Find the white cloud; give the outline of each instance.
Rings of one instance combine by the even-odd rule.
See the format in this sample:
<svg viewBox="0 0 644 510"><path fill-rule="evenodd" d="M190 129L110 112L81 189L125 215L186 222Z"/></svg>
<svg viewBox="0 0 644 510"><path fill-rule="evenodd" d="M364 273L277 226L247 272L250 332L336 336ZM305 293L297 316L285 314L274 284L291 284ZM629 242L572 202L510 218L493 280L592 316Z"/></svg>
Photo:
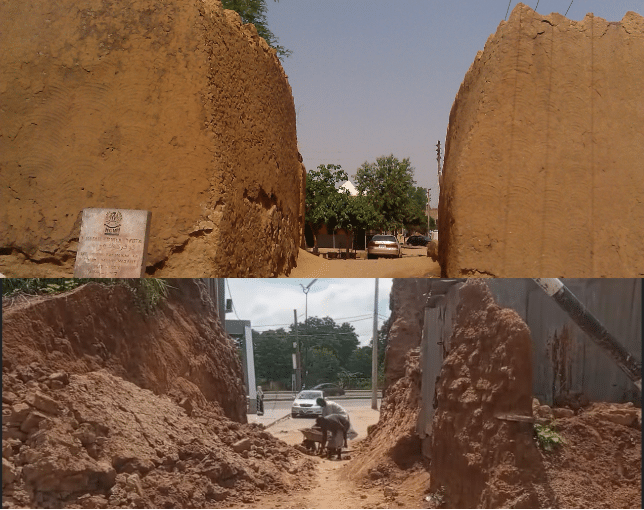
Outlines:
<svg viewBox="0 0 644 510"><path fill-rule="evenodd" d="M304 322L306 298L301 285L307 286L313 279L241 279L229 278L227 282L226 296L230 298L232 293L233 303L239 319L251 321L253 329L260 331L282 327L286 330L293 322L293 310L297 308L298 322ZM338 323L350 322L356 329L361 345L367 345L372 337L375 279L319 279L312 285L308 294L308 317L330 317ZM392 280L380 278L379 283L378 316L386 318L390 316L389 302ZM229 320L237 318L234 313L226 315ZM379 318L378 327L382 326L384 320ZM269 325L273 327L261 327Z"/></svg>

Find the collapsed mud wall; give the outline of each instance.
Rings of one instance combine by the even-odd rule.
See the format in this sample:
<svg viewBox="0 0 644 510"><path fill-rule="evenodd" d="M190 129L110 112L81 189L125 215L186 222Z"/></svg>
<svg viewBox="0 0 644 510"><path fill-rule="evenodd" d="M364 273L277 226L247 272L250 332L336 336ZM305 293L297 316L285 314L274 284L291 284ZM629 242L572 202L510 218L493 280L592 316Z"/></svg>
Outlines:
<svg viewBox="0 0 644 510"><path fill-rule="evenodd" d="M644 222L642 163L644 151L644 17L629 11L620 22L609 22L589 14L579 23L555 13L544 16L519 3L507 22L502 22L472 63L457 94L450 114L439 207L439 259L443 276L523 277L547 274L568 277L637 277L643 275L644 249L641 226Z"/></svg>
<svg viewBox="0 0 644 510"><path fill-rule="evenodd" d="M51 371L59 370L71 373L83 373L103 369L154 393L168 395L178 402L186 401L185 405L212 409L238 422L246 423L246 401L241 363L233 341L223 331L213 305L206 294L202 283L194 280L170 280L171 293L167 301L149 316L138 310L134 294L122 285L108 287L95 283L88 284L62 295L52 297L12 298L3 300L3 369L11 370L24 379L34 379L32 364L46 366Z"/></svg>
<svg viewBox="0 0 644 510"><path fill-rule="evenodd" d="M486 285L480 280L471 280L460 289L461 298L450 343L450 351L442 366L436 390L431 449L431 491L442 495L448 507L479 508L538 508L552 502L542 500L532 485L544 477L545 473L536 446L532 441L532 424L502 420L499 416L509 415L532 416L532 375L530 330L515 311L498 307Z"/></svg>
<svg viewBox="0 0 644 510"><path fill-rule="evenodd" d="M383 472L390 470L390 466L396 465L406 467L421 459L421 442L416 430L416 425L421 393L419 357L419 349L412 349L405 355L404 370L403 376L394 382L383 399L381 404L379 421L369 432L368 437L361 442L359 451L356 456L349 464L345 470L348 477L355 480L359 480L370 476L374 472L378 472L382 476Z"/></svg>
<svg viewBox="0 0 644 510"><path fill-rule="evenodd" d="M424 307L427 293L431 285L431 280L418 278L394 278L390 298L390 308L392 312L385 356L385 391L395 382L405 375L405 364L406 356L410 350L420 346L422 335L424 319Z"/></svg>
<svg viewBox="0 0 644 510"><path fill-rule="evenodd" d="M259 424L241 424L228 419L214 409L182 407L165 396L156 395L102 369L81 374L53 372L49 366L32 363L30 373L3 367L2 488L3 507L11 508L243 508L263 492L286 491L310 481L314 465L311 460L265 431Z"/></svg>
<svg viewBox="0 0 644 510"><path fill-rule="evenodd" d="M151 210L152 217L147 274L158 276L269 276L290 271L296 261L303 222L303 192L305 173L297 147L295 112L290 85L277 57L251 25L243 25L235 12L223 10L218 0L162 1L157 0L28 2L10 0L0 5L0 96L3 111L0 123L0 174L3 204L0 225L0 271L8 276L55 277L72 275L83 207L104 207Z"/></svg>

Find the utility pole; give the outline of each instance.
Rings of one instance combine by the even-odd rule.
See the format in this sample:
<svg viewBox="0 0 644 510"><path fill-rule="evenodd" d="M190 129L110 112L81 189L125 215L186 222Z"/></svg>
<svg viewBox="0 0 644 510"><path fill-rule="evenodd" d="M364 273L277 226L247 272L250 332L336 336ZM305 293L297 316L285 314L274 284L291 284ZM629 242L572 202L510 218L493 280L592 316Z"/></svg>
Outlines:
<svg viewBox="0 0 644 510"><path fill-rule="evenodd" d="M378 320L378 277L375 281L374 316L373 323L372 370L372 409L377 410L378 408L377 402L378 392L378 330L377 326Z"/></svg>
<svg viewBox="0 0 644 510"><path fill-rule="evenodd" d="M429 236L430 230L430 218L431 204L430 206L431 198L431 188L428 188L427 191L427 231Z"/></svg>
<svg viewBox="0 0 644 510"><path fill-rule="evenodd" d="M298 334L297 311L298 310L294 309L294 319L295 339L294 346L296 350L294 357L294 365L296 380L296 390L298 393L301 389L302 380L301 365L301 359L300 346Z"/></svg>
<svg viewBox="0 0 644 510"><path fill-rule="evenodd" d="M441 144L440 139L437 143L436 148L437 156L438 172L439 184L440 186L441 176Z"/></svg>
<svg viewBox="0 0 644 510"><path fill-rule="evenodd" d="M304 285L300 284L305 295L305 334L304 345L305 347L304 352L303 375L304 385L307 381L307 368L308 346L309 341L307 336L308 332L308 292L310 291L311 287L318 279L316 278L311 281L306 287Z"/></svg>

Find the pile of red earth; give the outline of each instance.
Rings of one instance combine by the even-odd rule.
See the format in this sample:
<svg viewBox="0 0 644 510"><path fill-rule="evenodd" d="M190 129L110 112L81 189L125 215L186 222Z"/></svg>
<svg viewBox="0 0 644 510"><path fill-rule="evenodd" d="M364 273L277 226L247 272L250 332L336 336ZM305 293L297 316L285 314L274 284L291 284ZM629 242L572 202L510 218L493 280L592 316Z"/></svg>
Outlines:
<svg viewBox="0 0 644 510"><path fill-rule="evenodd" d="M546 472L548 489L552 492L555 507L570 508L641 508L641 409L635 408L633 404L597 403L588 404L584 407L550 408L539 404L535 398L533 406L535 416L554 420L554 428L565 442L562 446L549 451L540 450L541 459Z"/></svg>
<svg viewBox="0 0 644 510"><path fill-rule="evenodd" d="M426 463L421 455L421 441L416 431L416 425L420 403L421 373L419 363L419 349L413 349L407 353L405 361L405 375L390 386L382 402L380 418L377 424L371 427L367 438L357 443L355 457L343 468L348 478L360 483L363 488L382 487L385 499L406 506L417 507L421 501L421 497L426 491L429 479Z"/></svg>
<svg viewBox="0 0 644 510"><path fill-rule="evenodd" d="M76 508L181 507L239 507L250 503L263 494L275 492L287 493L307 485L315 466L310 459L255 424L246 424L241 369L233 342L223 332L201 283L191 280L177 280L168 300L150 315L138 311L132 293L122 286L112 287L90 284L58 296L3 299L3 443L3 508L24 507Z"/></svg>
<svg viewBox="0 0 644 510"><path fill-rule="evenodd" d="M3 374L3 507L89 508L166 507L237 507L253 501L259 493L298 489L313 469L311 461L255 424L240 424L215 413L196 408L189 417L187 411L165 396L159 396L101 370L80 375L70 375L64 372L50 373L40 365L32 364Z"/></svg>

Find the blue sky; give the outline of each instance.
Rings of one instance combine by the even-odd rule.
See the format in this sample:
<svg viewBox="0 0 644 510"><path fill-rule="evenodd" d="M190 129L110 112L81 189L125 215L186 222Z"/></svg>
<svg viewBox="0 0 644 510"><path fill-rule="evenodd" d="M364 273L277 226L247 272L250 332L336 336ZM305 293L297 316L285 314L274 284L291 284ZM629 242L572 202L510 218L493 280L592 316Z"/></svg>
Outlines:
<svg viewBox="0 0 644 510"><path fill-rule="evenodd" d="M437 167L435 145L438 140L444 145L450 109L466 72L479 51L506 15L509 0L459 0L447 1L411 0L281 0L277 3L267 0L269 27L283 45L294 53L283 62L293 93L297 115L297 132L300 149L307 171L327 163L341 164L351 177L361 164L392 153L400 159L410 157L418 186L432 187L432 207L437 205ZM544 15L554 12L565 13L569 6L568 19L582 20L589 11L610 21L619 21L629 9L644 15L644 0L573 0L572 7L569 0L539 0L537 12ZM525 2L534 9L538 0ZM511 1L510 12L519 2Z"/></svg>
<svg viewBox="0 0 644 510"><path fill-rule="evenodd" d="M236 313L227 314L227 320L251 320L252 328L257 331L283 328L287 331L293 322L293 310L297 309L298 321L303 322L306 308L305 295L300 284L306 286L314 279L252 279L233 278L227 279L226 298L232 297ZM354 326L358 335L361 345L367 345L372 338L375 279L338 279L319 279L312 285L308 294L308 317L332 317L339 325L347 321ZM378 328L390 316L389 297L393 279L380 278L379 284Z"/></svg>

